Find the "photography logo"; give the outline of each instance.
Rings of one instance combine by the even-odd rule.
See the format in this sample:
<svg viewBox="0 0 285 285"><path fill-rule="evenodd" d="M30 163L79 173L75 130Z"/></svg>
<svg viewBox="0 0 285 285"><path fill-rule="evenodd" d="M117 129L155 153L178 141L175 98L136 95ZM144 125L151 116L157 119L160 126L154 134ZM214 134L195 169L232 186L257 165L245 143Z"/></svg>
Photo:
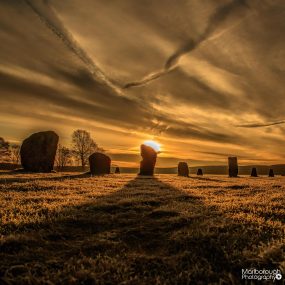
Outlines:
<svg viewBox="0 0 285 285"><path fill-rule="evenodd" d="M277 269L254 269L250 268L252 269L242 269L242 279L245 280L260 280L258 281L265 280L279 281L283 278L281 270Z"/></svg>

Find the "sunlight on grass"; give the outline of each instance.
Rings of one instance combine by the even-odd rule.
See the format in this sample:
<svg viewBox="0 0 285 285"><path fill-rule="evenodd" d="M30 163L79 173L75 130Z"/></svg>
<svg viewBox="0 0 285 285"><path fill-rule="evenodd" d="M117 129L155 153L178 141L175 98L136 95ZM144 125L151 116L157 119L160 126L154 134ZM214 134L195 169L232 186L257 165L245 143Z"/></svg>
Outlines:
<svg viewBox="0 0 285 285"><path fill-rule="evenodd" d="M285 210L284 177L276 177L274 181L264 177L256 179L247 178L231 179L224 176L211 176L183 178L172 175L159 175L154 178L137 177L133 175L113 175L77 178L63 177L59 174L39 175L23 175L11 176L2 174L0 180L1 223L0 234L0 278L8 282L12 281L20 283L26 280L41 282L45 281L75 284L94 281L100 282L119 283L124 281L128 284L140 283L155 284L179 282L184 284L187 280L218 283L222 280L228 284L238 283L240 279L240 269L246 267L284 268Z"/></svg>

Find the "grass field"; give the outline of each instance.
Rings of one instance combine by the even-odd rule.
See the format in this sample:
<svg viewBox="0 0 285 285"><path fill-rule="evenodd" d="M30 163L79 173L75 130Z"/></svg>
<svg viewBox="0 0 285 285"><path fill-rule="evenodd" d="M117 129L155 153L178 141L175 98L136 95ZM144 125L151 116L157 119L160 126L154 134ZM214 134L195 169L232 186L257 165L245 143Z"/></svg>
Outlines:
<svg viewBox="0 0 285 285"><path fill-rule="evenodd" d="M0 284L241 284L241 268L278 269L285 270L285 177L270 178L266 177L253 178L243 177L232 179L225 176L211 176L183 178L172 175L158 175L152 178L125 174L94 177L74 174L64 177L60 174L16 174L0 173L0 205L1 224L0 235Z"/></svg>

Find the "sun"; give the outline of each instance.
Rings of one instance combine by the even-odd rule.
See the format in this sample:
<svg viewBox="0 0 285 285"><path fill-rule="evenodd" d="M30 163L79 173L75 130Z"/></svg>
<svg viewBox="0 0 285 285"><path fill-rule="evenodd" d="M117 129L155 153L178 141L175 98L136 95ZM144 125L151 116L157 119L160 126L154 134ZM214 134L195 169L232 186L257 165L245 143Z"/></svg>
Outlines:
<svg viewBox="0 0 285 285"><path fill-rule="evenodd" d="M143 144L149 146L155 150L157 152L159 152L161 148L160 144L158 142L151 140L146 140L148 141L144 141Z"/></svg>

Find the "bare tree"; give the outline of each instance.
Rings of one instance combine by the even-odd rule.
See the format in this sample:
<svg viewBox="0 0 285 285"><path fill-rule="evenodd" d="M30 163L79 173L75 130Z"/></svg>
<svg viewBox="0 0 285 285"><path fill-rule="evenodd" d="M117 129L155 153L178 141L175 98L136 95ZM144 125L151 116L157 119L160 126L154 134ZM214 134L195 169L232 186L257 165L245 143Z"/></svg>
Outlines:
<svg viewBox="0 0 285 285"><path fill-rule="evenodd" d="M59 144L58 147L56 157L56 163L57 167L61 170L63 170L63 169L66 165L70 163L72 155L72 151L70 149Z"/></svg>
<svg viewBox="0 0 285 285"><path fill-rule="evenodd" d="M0 137L0 162L8 162L9 160L10 155L9 142L5 141L4 138Z"/></svg>
<svg viewBox="0 0 285 285"><path fill-rule="evenodd" d="M91 137L90 133L85 130L80 130L80 129L73 132L72 137L73 148L73 152L75 156L80 162L83 168L87 165L88 159L89 156L94 152L99 150L98 146L95 142Z"/></svg>
<svg viewBox="0 0 285 285"><path fill-rule="evenodd" d="M16 144L12 144L11 146L10 144L10 156L12 163L17 164L17 166L20 162L20 147L21 149L20 145Z"/></svg>

